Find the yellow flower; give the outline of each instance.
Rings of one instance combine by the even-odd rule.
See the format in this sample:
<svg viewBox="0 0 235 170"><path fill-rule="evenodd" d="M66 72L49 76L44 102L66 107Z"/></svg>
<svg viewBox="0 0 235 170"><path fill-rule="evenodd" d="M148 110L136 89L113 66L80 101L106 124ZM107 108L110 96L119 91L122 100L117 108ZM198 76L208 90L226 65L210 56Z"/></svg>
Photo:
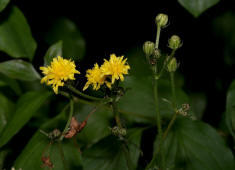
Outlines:
<svg viewBox="0 0 235 170"><path fill-rule="evenodd" d="M124 56L118 57L117 58L115 54L111 54L110 57L109 61L108 62L105 58L104 61L105 61L103 65L102 65L100 69L101 69L102 74L106 76L111 76L112 78L112 85L116 80L120 79L122 82L124 79L124 74L128 74L128 69L129 71L130 67L126 62L127 59L124 59L123 61Z"/></svg>
<svg viewBox="0 0 235 170"><path fill-rule="evenodd" d="M53 89L56 94L58 94L58 87L60 86L64 86L64 81L66 81L69 79L71 80L75 80L74 75L75 74L80 74L80 72L76 70L76 66L74 62L63 58L59 56L57 58L53 58L53 60L50 64L50 66L44 67L40 67L40 69L45 76L41 79L41 83L45 83L44 82L48 85L52 85Z"/></svg>
<svg viewBox="0 0 235 170"><path fill-rule="evenodd" d="M104 82L107 86L107 87L111 88L111 83L110 83L106 81L105 82L106 76L103 75L100 68L99 67L97 63L96 63L92 69L88 69L86 74L87 80L88 80L83 89L84 90L86 90L89 86L90 85L92 84L93 86L93 90L98 90L102 84L103 86Z"/></svg>

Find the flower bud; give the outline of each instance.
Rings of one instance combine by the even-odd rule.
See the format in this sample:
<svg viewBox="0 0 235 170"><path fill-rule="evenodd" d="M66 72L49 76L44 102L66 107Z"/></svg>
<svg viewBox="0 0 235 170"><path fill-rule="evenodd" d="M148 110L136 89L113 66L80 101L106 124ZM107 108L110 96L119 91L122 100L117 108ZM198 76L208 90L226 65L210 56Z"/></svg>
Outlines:
<svg viewBox="0 0 235 170"><path fill-rule="evenodd" d="M150 41L146 41L143 46L143 50L144 52L147 56L151 56L153 54L155 45L154 43Z"/></svg>
<svg viewBox="0 0 235 170"><path fill-rule="evenodd" d="M175 72L178 66L176 58L172 58L168 64L167 67L169 72Z"/></svg>
<svg viewBox="0 0 235 170"><path fill-rule="evenodd" d="M171 36L171 37L168 42L169 43L168 47L169 45L169 48L172 48L170 49L175 50L181 47L182 44L181 41L180 37L176 35L175 35Z"/></svg>
<svg viewBox="0 0 235 170"><path fill-rule="evenodd" d="M119 131L121 136L126 136L126 132L127 134L126 129L122 128L121 128L120 131Z"/></svg>
<svg viewBox="0 0 235 170"><path fill-rule="evenodd" d="M168 16L164 14L159 14L157 15L155 20L157 25L161 27L163 27L167 25L168 20Z"/></svg>

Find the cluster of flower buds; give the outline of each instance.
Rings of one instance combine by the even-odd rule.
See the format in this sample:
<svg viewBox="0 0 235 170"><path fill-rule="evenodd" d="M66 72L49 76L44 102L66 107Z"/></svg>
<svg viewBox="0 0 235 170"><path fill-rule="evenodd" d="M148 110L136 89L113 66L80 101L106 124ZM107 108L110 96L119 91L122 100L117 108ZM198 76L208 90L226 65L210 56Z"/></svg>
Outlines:
<svg viewBox="0 0 235 170"><path fill-rule="evenodd" d="M126 136L126 129L125 128L121 128L117 126L113 126L115 127L111 128L111 131L114 136L116 136L121 137Z"/></svg>
<svg viewBox="0 0 235 170"><path fill-rule="evenodd" d="M190 108L190 105L188 104L182 104L182 107L181 108L177 110L177 113L183 116L188 116L188 112Z"/></svg>

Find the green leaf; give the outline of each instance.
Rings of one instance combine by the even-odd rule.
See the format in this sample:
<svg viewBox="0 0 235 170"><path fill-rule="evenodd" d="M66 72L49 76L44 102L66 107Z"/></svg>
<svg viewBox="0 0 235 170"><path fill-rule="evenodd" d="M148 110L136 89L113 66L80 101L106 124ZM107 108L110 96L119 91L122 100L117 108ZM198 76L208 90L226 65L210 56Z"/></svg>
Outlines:
<svg viewBox="0 0 235 170"><path fill-rule="evenodd" d="M6 125L8 121L9 121L13 111L14 111L14 104L6 97L0 93L0 107L1 105L0 110L0 135L2 131Z"/></svg>
<svg viewBox="0 0 235 170"><path fill-rule="evenodd" d="M25 170L41 170L41 164L42 166L41 158L43 153L50 142L50 140L38 130L31 139L20 155L16 160L14 164L14 166L17 168L15 169L22 168ZM81 156L78 150L75 146L71 141L62 142L62 148L64 152L64 156L66 164L68 169L81 169ZM54 129L60 127L62 123L64 125L68 116L67 114L68 112L65 108L63 111L54 118L42 125L40 129L45 130L43 131L49 132ZM58 143L53 143L48 149L45 153L50 153L50 156L51 160L54 165L56 170L64 170L63 163L58 146Z"/></svg>
<svg viewBox="0 0 235 170"><path fill-rule="evenodd" d="M189 120L183 117L179 117L174 124L167 137L164 142L163 147L166 158L166 162L167 168L172 168L172 170L184 169L187 170L230 170L235 169L234 160L233 154L230 149L226 146L224 141L212 127L207 124L200 121L195 121ZM155 146L155 152L157 148L156 144L158 143L156 139Z"/></svg>
<svg viewBox="0 0 235 170"><path fill-rule="evenodd" d="M58 18L53 24L51 28L48 32L46 36L46 40L49 44L53 44L61 40L63 41L63 57L66 58L71 58L74 60L81 59L84 57L85 53L85 42L80 32L77 28L75 24L70 20L66 18Z"/></svg>
<svg viewBox="0 0 235 170"><path fill-rule="evenodd" d="M118 137L110 136L106 137L95 144L90 148L84 151L83 156L83 165L84 170L97 169L108 170L112 169L113 170L121 170L119 169L126 170L133 169L137 166L137 162L140 154L140 152L138 148L140 145L140 141L143 129L131 129L126 133L128 134L127 141L122 141L117 138Z"/></svg>
<svg viewBox="0 0 235 170"><path fill-rule="evenodd" d="M198 17L198 16L209 8L213 6L219 2L219 0L178 0L178 1L184 8L188 10L188 12L192 14L194 17Z"/></svg>
<svg viewBox="0 0 235 170"><path fill-rule="evenodd" d="M36 48L36 43L32 36L30 29L26 20L22 12L16 7L12 7L12 8L9 14L8 18L1 22L0 27L0 50L3 51L12 57L16 58L20 58L25 57L23 58L28 58L32 61Z"/></svg>
<svg viewBox="0 0 235 170"><path fill-rule="evenodd" d="M22 91L18 82L14 79L8 77L2 74L0 74L0 80L5 83L5 85L9 86L16 94L17 96L18 94L18 96L22 94Z"/></svg>
<svg viewBox="0 0 235 170"><path fill-rule="evenodd" d="M98 107L96 111L89 117L86 127L79 133L78 138L79 141L86 144L86 145L90 145L94 143L108 135L110 131L108 127L111 127L111 120L114 120L113 115L110 109L107 109L102 107ZM96 106L85 105L81 103L76 103L75 106L74 110L75 112L75 116L77 119L77 120L81 122L81 121L85 120L88 115L95 107Z"/></svg>
<svg viewBox="0 0 235 170"><path fill-rule="evenodd" d="M50 92L46 92L38 91L36 92L29 92L23 95L18 101L16 106L16 110L14 114L9 121L3 130L3 131L0 136L0 147L1 147L7 143L24 125L28 122L33 115L40 107L51 94Z"/></svg>
<svg viewBox="0 0 235 170"><path fill-rule="evenodd" d="M235 141L235 102L234 104L235 98L235 79L230 86L230 87L227 93L226 106L226 111L225 115L226 123L227 126L229 131L233 137Z"/></svg>
<svg viewBox="0 0 235 170"><path fill-rule="evenodd" d="M40 76L34 68L32 64L24 61L22 60L11 60L7 61L0 63L0 73L1 73L11 78L26 81L32 81L40 79Z"/></svg>
<svg viewBox="0 0 235 170"><path fill-rule="evenodd" d="M45 66L50 64L54 57L61 56L62 56L62 49L63 43L64 42L60 41L56 43L50 46L50 47L46 53L44 57L44 64Z"/></svg>
<svg viewBox="0 0 235 170"><path fill-rule="evenodd" d="M0 0L0 12L1 12L5 9L7 5L10 1L11 0Z"/></svg>

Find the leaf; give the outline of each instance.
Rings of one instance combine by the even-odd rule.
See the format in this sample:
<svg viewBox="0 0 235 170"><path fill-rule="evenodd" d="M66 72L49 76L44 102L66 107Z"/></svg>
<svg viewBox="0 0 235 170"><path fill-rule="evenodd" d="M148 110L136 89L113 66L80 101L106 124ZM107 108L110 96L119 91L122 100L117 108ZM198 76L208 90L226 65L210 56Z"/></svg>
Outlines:
<svg viewBox="0 0 235 170"><path fill-rule="evenodd" d="M48 32L46 36L46 39L47 43L52 44L53 44L61 40L63 41L63 57L66 58L71 58L74 60L81 59L84 57L85 51L85 42L80 32L77 28L75 24L70 20L66 18L58 18L53 24L51 28Z"/></svg>
<svg viewBox="0 0 235 170"><path fill-rule="evenodd" d="M45 66L50 64L54 57L61 56L62 56L62 47L63 43L62 41L58 41L58 42L50 46L50 47L46 53L44 57L44 64Z"/></svg>
<svg viewBox="0 0 235 170"><path fill-rule="evenodd" d="M235 102L234 104L235 98L235 79L230 86L230 87L227 93L226 106L226 111L225 115L226 123L227 126L229 131L233 137L235 141Z"/></svg>
<svg viewBox="0 0 235 170"><path fill-rule="evenodd" d="M188 10L188 12L192 14L194 17L198 17L198 16L209 8L213 6L219 2L219 0L178 0L178 1L184 8Z"/></svg>
<svg viewBox="0 0 235 170"><path fill-rule="evenodd" d="M42 166L41 158L43 153L48 145L50 141L48 138L41 133L38 130L31 139L20 155L16 160L14 164L14 166L17 168L15 169L22 168L25 170L41 170L41 164ZM70 139L70 141L64 143L64 141L62 144L62 148L64 152L65 161L69 169L81 169L81 156L78 150L73 144ZM59 114L54 118L42 125L40 129L41 129L47 132L51 131L52 129L60 127L62 123L62 121L64 125L68 115L68 111L65 109ZM59 145L54 143L48 151L50 154L51 160L54 165L56 170L64 170L64 168L62 162L63 162L61 158L58 146Z"/></svg>
<svg viewBox="0 0 235 170"><path fill-rule="evenodd" d="M32 81L40 79L40 76L34 68L32 64L24 61L22 60L16 59L18 60L11 60L0 63L0 73L1 73L11 78L26 81Z"/></svg>
<svg viewBox="0 0 235 170"><path fill-rule="evenodd" d="M112 169L113 170L129 170L127 161L131 161L128 163L131 164L132 168L137 166L137 163L139 156L140 153L137 147L141 146L140 145L140 141L143 129L139 129L135 128L137 129L131 129L127 132L128 134L127 140L128 145L128 147L124 141L120 141L117 137L112 136L108 136L101 140L90 148L84 151L83 156L83 166L84 170L97 169L108 170ZM129 150L129 153L127 153L127 150ZM126 157L128 156L129 158Z"/></svg>
<svg viewBox="0 0 235 170"><path fill-rule="evenodd" d="M10 1L11 0L0 0L0 12L1 12L5 9L7 5Z"/></svg>
<svg viewBox="0 0 235 170"><path fill-rule="evenodd" d="M17 94L15 95L19 95L18 96L22 94L22 91L18 82L14 79L8 77L2 74L0 74L0 77L1 81L5 83L5 85L7 85Z"/></svg>
<svg viewBox="0 0 235 170"><path fill-rule="evenodd" d="M187 119L183 117L178 117L164 142L163 147L166 158L166 162L167 168L171 168L175 170L181 169L190 170L230 170L235 169L234 160L233 154L229 148L225 144L222 138L212 127L207 124L200 121L194 121ZM158 143L156 139L155 144L155 152L157 147L156 144Z"/></svg>
<svg viewBox="0 0 235 170"><path fill-rule="evenodd" d="M103 138L108 135L109 135L110 129L109 131L109 127L111 127L111 120L114 119L111 110L102 107L98 107L96 111L89 117L86 127L77 135L79 141L88 145L92 144ZM88 115L95 107L96 106L83 105L85 104L80 103L76 103L75 106L74 111L75 109L75 115L78 121L80 122L84 120L85 120Z"/></svg>
<svg viewBox="0 0 235 170"><path fill-rule="evenodd" d="M1 105L0 110L0 135L2 131L6 125L8 121L9 121L13 111L14 111L14 104L6 97L0 93L0 107Z"/></svg>
<svg viewBox="0 0 235 170"><path fill-rule="evenodd" d="M17 103L16 107L16 111L7 124L4 129L0 136L0 147L1 147L7 143L24 125L28 122L33 115L40 107L51 94L52 93L48 92L37 91L35 92L29 92L20 97L20 98Z"/></svg>
<svg viewBox="0 0 235 170"><path fill-rule="evenodd" d="M28 24L23 14L18 8L14 6L11 10L8 17L0 23L0 50L3 51L9 55L14 58L28 58L32 61L36 48L36 43L32 36L29 25Z"/></svg>

